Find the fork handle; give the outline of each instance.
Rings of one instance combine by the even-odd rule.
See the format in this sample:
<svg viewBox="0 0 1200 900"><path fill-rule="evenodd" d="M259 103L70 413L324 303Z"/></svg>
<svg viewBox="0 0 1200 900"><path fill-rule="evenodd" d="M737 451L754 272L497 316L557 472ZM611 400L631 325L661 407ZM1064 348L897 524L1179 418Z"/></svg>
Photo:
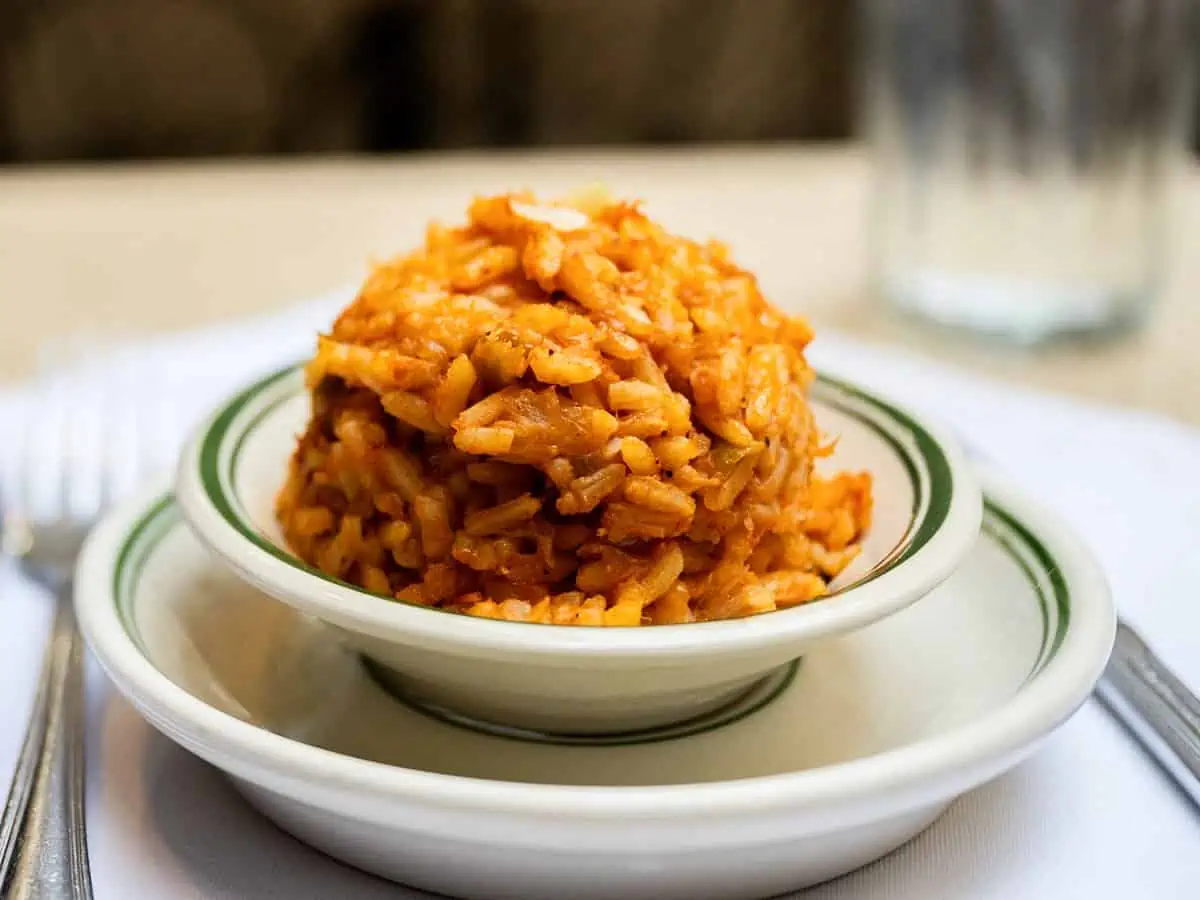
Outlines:
<svg viewBox="0 0 1200 900"><path fill-rule="evenodd" d="M72 585L67 582L58 591L55 616L39 680L38 691L0 827L0 896L14 900L89 900L92 896L84 823L84 726L82 659L82 642L71 603Z"/></svg>

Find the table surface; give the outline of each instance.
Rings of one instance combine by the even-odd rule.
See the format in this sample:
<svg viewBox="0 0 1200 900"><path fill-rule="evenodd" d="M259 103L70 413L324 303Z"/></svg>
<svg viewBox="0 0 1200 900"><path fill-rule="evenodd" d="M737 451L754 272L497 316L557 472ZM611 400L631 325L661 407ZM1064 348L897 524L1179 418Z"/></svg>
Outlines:
<svg viewBox="0 0 1200 900"><path fill-rule="evenodd" d="M645 198L649 212L690 235L725 239L777 303L807 315L818 329L833 328L874 341L900 345L995 377L1120 405L1153 409L1200 425L1200 267L1186 237L1200 232L1200 169L1180 170L1170 192L1176 206L1166 287L1151 320L1140 332L1103 343L1067 344L1020 351L925 327L889 313L869 290L866 244L869 172L863 153L851 146L779 146L747 148L414 155L400 157L10 169L0 175L0 380L32 373L39 349L55 338L96 332L116 337L182 328L269 309L362 279L367 262L414 246L430 217L455 220L472 194L524 187L553 192L584 182L603 181L616 193Z"/></svg>

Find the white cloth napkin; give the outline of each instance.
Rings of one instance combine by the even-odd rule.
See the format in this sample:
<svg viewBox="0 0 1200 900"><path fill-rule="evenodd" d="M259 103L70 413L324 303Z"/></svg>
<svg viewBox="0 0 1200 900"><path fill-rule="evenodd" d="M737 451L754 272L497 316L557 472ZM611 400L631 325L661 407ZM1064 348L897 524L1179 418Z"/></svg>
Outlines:
<svg viewBox="0 0 1200 900"><path fill-rule="evenodd" d="M1101 409L986 382L906 355L826 334L812 348L815 364L897 397L943 420L1069 519L1101 556L1122 609L1189 683L1200 687L1200 433L1149 415ZM929 832L874 866L805 893L805 898L916 900L1111 897L1183 898L1200 896L1200 817L1093 700L1029 762L960 801ZM245 805L218 773L149 729L94 668L89 671L89 843L97 898L202 898L314 900L424 896L339 865L280 832ZM121 395L127 440L113 452L116 466L140 453L144 468L168 469L189 425L238 383L309 352L315 330L327 326L343 297L330 297L280 314L132 346L83 364L87 375L57 382L58 400L69 390L72 427L104 414L103 399ZM0 632L0 776L7 785L29 708L50 605L6 566L0 572L5 620ZM12 485L14 448L23 435L56 426L45 382L0 393L0 418L5 432L0 478ZM82 445L65 450L71 465L93 464ZM46 459L47 473L63 461Z"/></svg>

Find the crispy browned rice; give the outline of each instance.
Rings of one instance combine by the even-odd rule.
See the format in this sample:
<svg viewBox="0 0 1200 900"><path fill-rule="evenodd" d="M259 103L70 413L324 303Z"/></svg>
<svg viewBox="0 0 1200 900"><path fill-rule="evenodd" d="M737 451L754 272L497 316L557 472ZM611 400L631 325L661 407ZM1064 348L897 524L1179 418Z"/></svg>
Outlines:
<svg viewBox="0 0 1200 900"><path fill-rule="evenodd" d="M318 347L307 369L313 416L296 450L276 508L289 544L301 558L332 575L381 595L478 616L545 623L626 626L724 619L792 606L818 597L854 556L871 516L871 480L868 474L813 475L813 460L829 452L813 423L805 392L813 377L803 352L812 335L807 323L777 311L760 293L754 276L735 265L725 246L677 238L644 216L637 204L613 201L594 189L544 205L526 193L477 198L465 227L429 226L424 249L379 265Z"/></svg>

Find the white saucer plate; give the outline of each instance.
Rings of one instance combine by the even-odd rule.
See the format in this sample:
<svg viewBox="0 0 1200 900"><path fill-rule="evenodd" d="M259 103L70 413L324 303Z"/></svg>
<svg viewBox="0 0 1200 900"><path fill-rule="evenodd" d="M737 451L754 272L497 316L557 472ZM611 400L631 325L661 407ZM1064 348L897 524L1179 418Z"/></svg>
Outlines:
<svg viewBox="0 0 1200 900"><path fill-rule="evenodd" d="M91 537L78 573L77 608L85 636L118 688L162 733L229 774L250 803L297 837L342 860L389 878L454 896L515 900L653 897L663 900L766 897L833 877L880 857L927 827L954 798L1014 766L1078 707L1091 691L1111 648L1115 614L1097 566L1068 530L1015 491L989 476L983 535L957 572L932 594L881 622L818 646L798 663L778 670L725 707L688 723L630 734L563 739L534 732L487 733L438 711L408 706L389 695L326 625L258 592L218 564L189 531L169 494L153 493L134 500L112 515Z"/></svg>

